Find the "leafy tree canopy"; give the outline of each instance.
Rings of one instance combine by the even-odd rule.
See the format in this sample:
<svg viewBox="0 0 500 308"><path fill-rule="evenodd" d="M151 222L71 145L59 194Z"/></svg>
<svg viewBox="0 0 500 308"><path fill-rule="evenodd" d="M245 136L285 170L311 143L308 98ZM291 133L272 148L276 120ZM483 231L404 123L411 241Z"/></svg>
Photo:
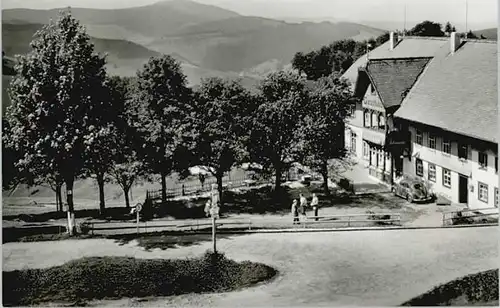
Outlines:
<svg viewBox="0 0 500 308"><path fill-rule="evenodd" d="M260 86L261 96L258 98L261 103L258 107L254 117L253 127L251 133L251 145L250 150L252 162L260 163L267 172L274 172L276 178L275 183L275 188L279 189L281 182L281 174L288 169L291 163L295 160L297 139L295 130L299 128L299 123L304 114L307 107L307 90L305 86L305 80L300 76L291 72L280 71L269 75L264 79Z"/></svg>
<svg viewBox="0 0 500 308"><path fill-rule="evenodd" d="M166 176L176 169L186 169L190 163L185 157L192 145L188 123L194 114L192 93L187 86L186 77L182 71L179 62L169 55L151 58L137 74L136 95L134 95L132 125L141 137L143 142L140 154L146 166L151 172L162 175L162 200L166 203Z"/></svg>
<svg viewBox="0 0 500 308"><path fill-rule="evenodd" d="M442 37L446 34L442 31L442 25L439 23L426 20L416 25L410 30L408 31L408 35L416 36L431 37Z"/></svg>

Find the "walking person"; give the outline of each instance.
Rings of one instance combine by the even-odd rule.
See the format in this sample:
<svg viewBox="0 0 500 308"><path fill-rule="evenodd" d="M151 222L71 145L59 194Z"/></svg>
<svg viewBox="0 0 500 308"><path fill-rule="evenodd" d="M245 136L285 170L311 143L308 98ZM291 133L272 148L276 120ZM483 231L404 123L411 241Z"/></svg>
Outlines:
<svg viewBox="0 0 500 308"><path fill-rule="evenodd" d="M208 199L205 205L204 211L206 215L206 217L210 217L210 211L212 207L211 199Z"/></svg>
<svg viewBox="0 0 500 308"><path fill-rule="evenodd" d="M299 218L298 203L296 199L294 199L292 203L291 211L293 218L293 225L298 224L299 222Z"/></svg>
<svg viewBox="0 0 500 308"><path fill-rule="evenodd" d="M318 205L319 201L318 198L315 193L313 193L312 198L311 205L313 209L315 218L315 221L318 221Z"/></svg>
<svg viewBox="0 0 500 308"><path fill-rule="evenodd" d="M304 220L305 222L306 214L307 200L302 193L301 195L300 193L300 213L303 221Z"/></svg>

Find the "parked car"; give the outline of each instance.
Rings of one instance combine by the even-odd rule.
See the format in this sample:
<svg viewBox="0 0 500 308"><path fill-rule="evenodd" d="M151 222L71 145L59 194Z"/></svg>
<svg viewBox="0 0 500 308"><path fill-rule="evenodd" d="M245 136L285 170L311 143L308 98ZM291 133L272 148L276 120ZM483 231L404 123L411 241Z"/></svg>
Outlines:
<svg viewBox="0 0 500 308"><path fill-rule="evenodd" d="M432 200L432 196L428 190L423 183L417 180L403 179L392 186L392 191L395 195L406 199L409 203L416 202L424 202Z"/></svg>

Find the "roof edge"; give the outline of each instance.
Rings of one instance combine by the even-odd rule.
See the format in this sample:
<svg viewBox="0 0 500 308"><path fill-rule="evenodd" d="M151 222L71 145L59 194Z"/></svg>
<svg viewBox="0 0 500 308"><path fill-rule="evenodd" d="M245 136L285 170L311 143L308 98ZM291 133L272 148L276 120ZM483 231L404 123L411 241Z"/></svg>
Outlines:
<svg viewBox="0 0 500 308"><path fill-rule="evenodd" d="M427 59L429 60L435 57L433 56L416 56L414 57L399 57L381 58L369 59L368 63L369 62L383 61L392 60L410 60L423 59Z"/></svg>
<svg viewBox="0 0 500 308"><path fill-rule="evenodd" d="M468 134L463 132L459 132L450 130L444 128L421 122L394 115L396 119L404 120L412 123L416 123L416 124L429 126L444 131L455 134L483 141L483 142L487 142L492 143L498 145L498 141L490 139L486 139L485 137L473 135L474 134Z"/></svg>

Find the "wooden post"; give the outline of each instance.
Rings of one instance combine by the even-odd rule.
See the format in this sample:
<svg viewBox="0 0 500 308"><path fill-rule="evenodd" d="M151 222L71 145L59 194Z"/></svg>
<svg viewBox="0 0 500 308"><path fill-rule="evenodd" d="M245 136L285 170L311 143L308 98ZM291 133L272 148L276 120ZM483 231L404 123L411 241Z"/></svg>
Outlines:
<svg viewBox="0 0 500 308"><path fill-rule="evenodd" d="M216 254L216 219L215 215L212 215L212 232L213 250L214 254Z"/></svg>

